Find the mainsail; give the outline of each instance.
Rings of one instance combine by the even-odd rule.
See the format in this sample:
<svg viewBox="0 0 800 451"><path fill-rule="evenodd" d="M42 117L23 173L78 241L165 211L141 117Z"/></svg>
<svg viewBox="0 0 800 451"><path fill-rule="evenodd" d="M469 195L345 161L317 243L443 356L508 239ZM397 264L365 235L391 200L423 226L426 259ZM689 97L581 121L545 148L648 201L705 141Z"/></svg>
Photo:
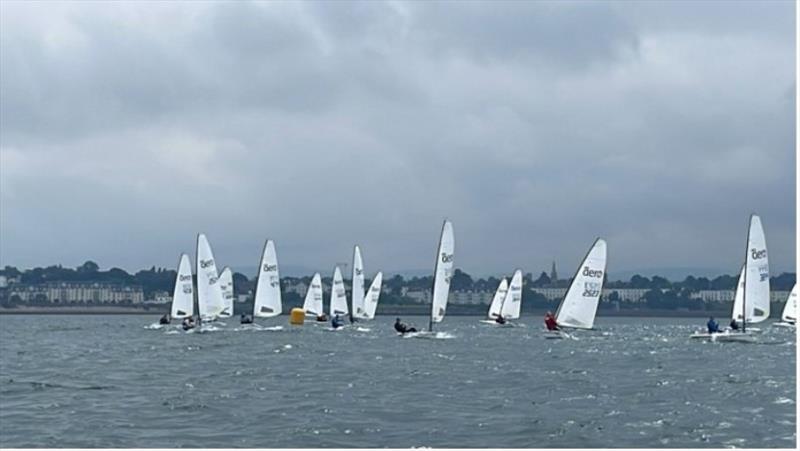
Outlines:
<svg viewBox="0 0 800 451"><path fill-rule="evenodd" d="M782 313L782 321L794 323L797 319L797 308L798 286L799 285L795 284L788 298L785 306Z"/></svg>
<svg viewBox="0 0 800 451"><path fill-rule="evenodd" d="M221 317L228 317L232 316L234 309L234 291L232 273L229 267L225 267L220 275L219 280L220 288L222 296L222 309L218 316Z"/></svg>
<svg viewBox="0 0 800 451"><path fill-rule="evenodd" d="M219 281L219 277L211 248L205 235L199 233L197 241L197 281L198 303L199 315L203 318L215 318L223 311L222 296Z"/></svg>
<svg viewBox="0 0 800 451"><path fill-rule="evenodd" d="M579 267L565 296L556 313L556 321L559 326L587 329L592 328L602 290L606 268L607 253L606 248L606 242L602 239L598 238L595 242Z"/></svg>
<svg viewBox="0 0 800 451"><path fill-rule="evenodd" d="M186 254L182 254L180 258L174 289L171 310L171 317L178 319L194 315L194 296L193 279L191 265L189 258Z"/></svg>
<svg viewBox="0 0 800 451"><path fill-rule="evenodd" d="M514 273L507 291L502 302L501 315L506 319L516 319L520 318L522 293L522 271L518 269Z"/></svg>
<svg viewBox="0 0 800 451"><path fill-rule="evenodd" d="M770 313L770 307L769 296L770 292L769 269L766 242L762 225L759 216L752 214L750 220L748 238L744 287L744 308L753 315L752 319L748 318L748 322L758 323L768 318Z"/></svg>
<svg viewBox="0 0 800 451"><path fill-rule="evenodd" d="M331 289L330 308L330 316L332 317L338 315L348 315L348 309L345 288L341 272L338 266L336 266L334 271Z"/></svg>
<svg viewBox="0 0 800 451"><path fill-rule="evenodd" d="M500 314L504 298L508 289L508 279L503 278L498 287L495 293L489 308L488 315L489 319L495 319Z"/></svg>
<svg viewBox="0 0 800 451"><path fill-rule="evenodd" d="M372 282L366 294L364 304L365 310L364 319L373 319L375 315L381 290L382 282L382 272L378 272Z"/></svg>
<svg viewBox="0 0 800 451"><path fill-rule="evenodd" d="M436 260L435 273L432 298L432 307L429 328L432 331L433 323L437 323L442 321L444 317L447 304L451 279L453 275L454 257L454 235L452 223L446 219L443 224Z"/></svg>
<svg viewBox="0 0 800 451"><path fill-rule="evenodd" d="M282 314L282 307L279 272L276 252L274 244L272 240L267 240L263 250L256 285L254 299L254 309L253 313L255 317L273 317Z"/></svg>
<svg viewBox="0 0 800 451"><path fill-rule="evenodd" d="M308 314L316 316L323 314L323 293L321 281L321 277L319 273L315 273L311 281L306 294L303 306L303 310Z"/></svg>
<svg viewBox="0 0 800 451"><path fill-rule="evenodd" d="M362 257L359 247L355 245L354 249L352 278L351 301L352 307L351 316L357 318L365 318L365 313L364 302L365 298L364 289L364 273Z"/></svg>
<svg viewBox="0 0 800 451"><path fill-rule="evenodd" d="M743 317L744 286L745 272L745 266L743 264L737 281L736 290L735 290L733 307L731 317L737 321L742 321ZM748 311L747 321L752 323L753 317L753 310L751 305Z"/></svg>

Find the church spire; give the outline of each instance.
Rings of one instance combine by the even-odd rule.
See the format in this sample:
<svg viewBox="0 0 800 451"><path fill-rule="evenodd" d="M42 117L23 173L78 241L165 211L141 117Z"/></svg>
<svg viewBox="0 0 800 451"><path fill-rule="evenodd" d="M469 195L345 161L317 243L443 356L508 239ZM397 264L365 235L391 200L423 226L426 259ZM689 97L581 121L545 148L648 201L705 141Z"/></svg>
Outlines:
<svg viewBox="0 0 800 451"><path fill-rule="evenodd" d="M551 283L555 283L558 279L555 260L553 260L551 268L550 277Z"/></svg>

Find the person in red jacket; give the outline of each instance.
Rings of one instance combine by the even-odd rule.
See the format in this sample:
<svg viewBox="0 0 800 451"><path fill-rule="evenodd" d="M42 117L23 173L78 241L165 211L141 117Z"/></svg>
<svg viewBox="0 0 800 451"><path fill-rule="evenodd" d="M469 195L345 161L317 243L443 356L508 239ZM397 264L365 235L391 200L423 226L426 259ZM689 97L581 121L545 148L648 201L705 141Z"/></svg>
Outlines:
<svg viewBox="0 0 800 451"><path fill-rule="evenodd" d="M548 311L545 316L544 321L546 326L549 331L559 330L558 326L555 319L551 312Z"/></svg>

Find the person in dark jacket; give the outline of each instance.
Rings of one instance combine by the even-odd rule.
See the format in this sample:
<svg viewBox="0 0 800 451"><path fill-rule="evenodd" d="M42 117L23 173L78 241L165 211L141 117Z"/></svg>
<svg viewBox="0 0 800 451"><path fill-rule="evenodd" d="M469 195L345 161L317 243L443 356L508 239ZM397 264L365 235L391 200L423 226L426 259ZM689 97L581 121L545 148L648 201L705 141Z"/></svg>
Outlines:
<svg viewBox="0 0 800 451"><path fill-rule="evenodd" d="M171 320L171 315L168 313L167 313L160 318L159 323L161 325L166 325L170 324Z"/></svg>
<svg viewBox="0 0 800 451"><path fill-rule="evenodd" d="M501 325L506 324L507 320L501 315L499 313L495 319L495 321L496 323Z"/></svg>
<svg viewBox="0 0 800 451"><path fill-rule="evenodd" d="M710 317L708 322L707 323L708 334L718 333L720 332L718 323L715 321L713 317Z"/></svg>
<svg viewBox="0 0 800 451"><path fill-rule="evenodd" d="M736 320L737 319L732 319L729 325L729 326L733 331L737 331L739 330L739 326Z"/></svg>
<svg viewBox="0 0 800 451"><path fill-rule="evenodd" d="M332 320L332 326L335 330L336 329L342 326L342 321L339 315L335 315Z"/></svg>
<svg viewBox="0 0 800 451"><path fill-rule="evenodd" d="M408 327L405 323L402 323L400 318L398 316L394 325L395 330L399 333L404 334L410 332L417 332L417 330L416 329L412 327Z"/></svg>

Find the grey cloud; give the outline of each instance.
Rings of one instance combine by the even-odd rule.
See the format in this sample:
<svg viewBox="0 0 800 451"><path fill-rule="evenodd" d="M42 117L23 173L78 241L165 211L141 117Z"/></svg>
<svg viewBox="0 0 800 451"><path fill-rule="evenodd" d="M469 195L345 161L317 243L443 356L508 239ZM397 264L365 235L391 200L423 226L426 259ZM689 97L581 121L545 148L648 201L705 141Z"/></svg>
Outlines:
<svg viewBox="0 0 800 451"><path fill-rule="evenodd" d="M739 264L748 213L758 210L764 221L774 269L793 270L794 226L794 39L784 17L792 13L792 4L737 3L721 14L714 2L693 7L674 2L384 3L245 3L162 4L147 13L135 2L117 10L93 3L46 9L5 2L0 30L0 258L3 264L76 264L93 257L103 265L173 265L178 251L193 252L195 232L207 232L220 262L237 266L254 265L265 237L276 238L282 263L327 269L335 262L349 260L352 244L361 243L368 267L390 270L430 267L441 220L448 215L455 222L459 266L472 272L540 271L555 257L567 273L598 234L609 238L612 271L657 266L704 266L734 270Z"/></svg>

